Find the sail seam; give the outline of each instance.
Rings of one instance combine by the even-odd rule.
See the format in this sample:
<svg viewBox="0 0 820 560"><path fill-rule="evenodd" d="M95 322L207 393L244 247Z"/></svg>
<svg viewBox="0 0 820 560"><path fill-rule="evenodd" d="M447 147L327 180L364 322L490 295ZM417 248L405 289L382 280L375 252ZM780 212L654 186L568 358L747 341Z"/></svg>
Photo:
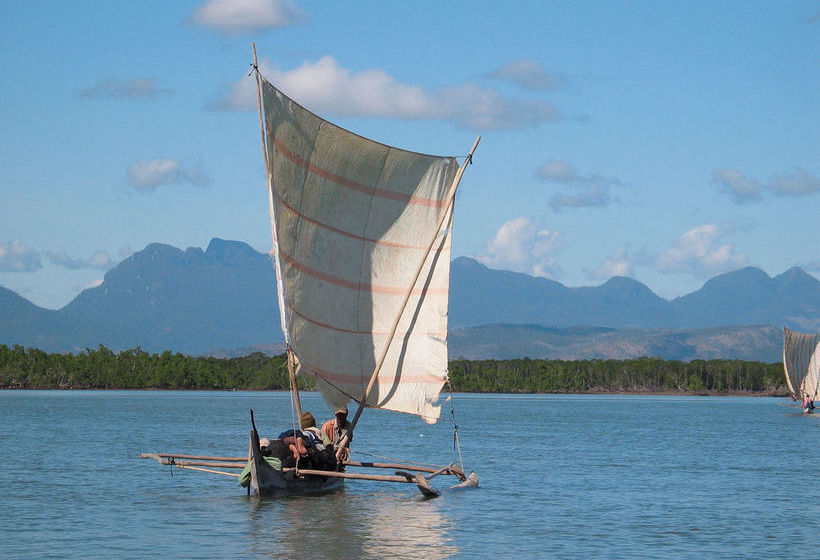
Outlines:
<svg viewBox="0 0 820 560"><path fill-rule="evenodd" d="M280 256L289 263L301 272L320 280L326 281L335 285L354 290L358 290L390 295L402 295L406 292L406 288L400 287L382 286L369 283L351 281L342 279L309 267L301 263L280 249ZM417 296L426 295L444 295L447 293L446 289L429 289L423 290L415 289L410 293Z"/></svg>
<svg viewBox="0 0 820 560"><path fill-rule="evenodd" d="M286 203L276 189L274 189L274 196L278 203L296 217L332 232L358 241L362 241L372 243L378 245L403 249L426 250L426 247L404 244L378 239L370 238L354 234L335 227L307 216ZM440 252L444 248L437 248L434 250Z"/></svg>
<svg viewBox="0 0 820 560"><path fill-rule="evenodd" d="M361 331L339 327L315 320L303 314L293 307L288 307L291 312L307 322L320 327L339 332L360 335L364 335L385 336L390 333L386 331ZM413 331L410 336L422 336L437 339L444 342L446 337L446 333L436 332L419 332Z"/></svg>
<svg viewBox="0 0 820 560"><path fill-rule="evenodd" d="M334 183L365 194L372 194L387 199L415 205L441 208L447 205L449 201L426 198L368 186L335 174L308 161L286 148L278 138L274 138L274 144L280 152L291 161L310 172Z"/></svg>
<svg viewBox="0 0 820 560"><path fill-rule="evenodd" d="M402 374L401 379L401 384L418 384L443 385L445 379L445 375L425 374ZM349 382L351 375L342 373L332 372L307 363L302 362L302 369L306 369L311 371L318 375L324 380L329 382L333 381L339 383ZM358 403L360 397L350 397L356 399ZM340 389L334 385L338 389Z"/></svg>

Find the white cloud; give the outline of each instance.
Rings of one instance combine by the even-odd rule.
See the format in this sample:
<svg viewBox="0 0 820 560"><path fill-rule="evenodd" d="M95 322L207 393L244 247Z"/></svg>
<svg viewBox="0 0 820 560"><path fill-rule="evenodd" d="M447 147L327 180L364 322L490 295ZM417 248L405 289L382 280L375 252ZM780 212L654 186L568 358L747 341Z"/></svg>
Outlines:
<svg viewBox="0 0 820 560"><path fill-rule="evenodd" d="M613 177L607 177L596 174L580 174L567 162L560 160L550 160L539 167L536 171L536 176L544 180L569 186L579 190L574 193L557 193L552 196L549 203L556 211L569 207L604 207L616 200L610 193L610 187L623 185L620 179Z"/></svg>
<svg viewBox="0 0 820 560"><path fill-rule="evenodd" d="M209 0L195 10L191 18L194 24L213 28L219 31L231 34L247 34L265 31L275 28L288 27L306 18L293 0Z"/></svg>
<svg viewBox="0 0 820 560"><path fill-rule="evenodd" d="M714 181L723 186L726 191L739 203L743 203L760 200L761 196L761 186L759 182L753 179L747 177L741 172L735 169L719 168L713 172L713 177Z"/></svg>
<svg viewBox="0 0 820 560"><path fill-rule="evenodd" d="M563 183L569 183L574 181L577 176L576 170L569 164L561 160L551 160L541 165L536 172L537 176L543 179Z"/></svg>
<svg viewBox="0 0 820 560"><path fill-rule="evenodd" d="M518 217L503 224L494 237L485 247L485 254L477 258L479 261L490 267L528 273L537 276L554 277L557 267L552 255L560 246L560 240L558 232L537 228L528 218Z"/></svg>
<svg viewBox="0 0 820 560"><path fill-rule="evenodd" d="M489 77L511 82L527 89L545 91L553 90L560 87L564 82L563 78L558 77L550 73L538 62L526 60L513 61L498 69L488 74Z"/></svg>
<svg viewBox="0 0 820 560"><path fill-rule="evenodd" d="M593 185L585 188L582 192L574 194L569 194L557 193L550 198L549 205L557 211L566 208L572 207L576 208L583 207L603 207L608 206L613 199L610 195L609 188L605 185Z"/></svg>
<svg viewBox="0 0 820 560"><path fill-rule="evenodd" d="M817 177L802 169L797 169L795 173L789 174L781 174L773 176L768 187L774 193L785 196L805 196L820 192L820 178Z"/></svg>
<svg viewBox="0 0 820 560"><path fill-rule="evenodd" d="M179 161L169 158L161 158L152 160L141 160L130 166L127 171L128 181L136 190L147 192L153 192L158 186L171 184L188 183L198 186L208 185L209 179L202 172L183 168Z"/></svg>
<svg viewBox="0 0 820 560"><path fill-rule="evenodd" d="M106 251L96 251L89 259L77 259L70 257L65 252L46 252L45 254L52 263L65 268L73 270L84 269L96 269L107 270L111 268L114 263Z"/></svg>
<svg viewBox="0 0 820 560"><path fill-rule="evenodd" d="M317 113L324 115L421 120L427 119L449 121L462 128L477 129L510 129L534 126L541 122L558 120L557 112L551 103L540 101L536 102L505 98L499 92L468 83L433 91L400 82L382 70L372 69L354 72L340 66L333 56L325 56L314 62L307 61L297 68L287 71L273 70L260 63L262 73L285 94ZM228 92L214 107L221 110L256 110L256 92L253 80L247 79L233 84Z"/></svg>
<svg viewBox="0 0 820 560"><path fill-rule="evenodd" d="M614 276L633 277L634 264L633 259L630 255L627 246L620 246L612 256L606 258L599 267L592 273L591 277L598 279L608 279Z"/></svg>
<svg viewBox="0 0 820 560"><path fill-rule="evenodd" d="M748 177L739 170L720 168L713 172L714 181L723 186L738 203L742 203L761 200L763 190L767 190L778 196L793 197L809 196L820 192L820 178L801 168L797 168L794 173L773 175L768 183L764 184L752 178Z"/></svg>
<svg viewBox="0 0 820 560"><path fill-rule="evenodd" d="M95 288L101 286L104 281L103 277L92 281L88 283L82 287L82 290Z"/></svg>
<svg viewBox="0 0 820 560"><path fill-rule="evenodd" d="M80 94L82 97L95 98L120 98L125 99L148 98L155 98L161 95L172 94L173 89L160 88L156 85L154 79L148 78L139 78L124 82L116 78L112 78L102 81L89 88L82 90Z"/></svg>
<svg viewBox="0 0 820 560"><path fill-rule="evenodd" d="M656 263L656 268L659 272L668 273L688 273L696 277L707 277L737 269L748 265L748 260L746 256L737 252L731 244L720 241L728 232L721 230L716 224L703 224L686 232L677 240L672 248L660 255Z"/></svg>
<svg viewBox="0 0 820 560"><path fill-rule="evenodd" d="M0 242L0 271L5 272L32 272L42 268L41 256L37 251L21 242L22 241L16 239L12 241Z"/></svg>

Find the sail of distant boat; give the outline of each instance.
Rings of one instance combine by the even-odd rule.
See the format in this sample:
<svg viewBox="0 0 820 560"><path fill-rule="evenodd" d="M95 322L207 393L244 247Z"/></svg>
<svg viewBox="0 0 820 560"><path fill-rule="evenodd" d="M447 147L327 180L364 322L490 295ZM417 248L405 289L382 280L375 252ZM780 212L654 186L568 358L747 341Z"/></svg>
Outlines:
<svg viewBox="0 0 820 560"><path fill-rule="evenodd" d="M820 334L809 334L797 332L784 327L783 363L788 388L794 399L801 400L806 396L812 399L817 398L820 387Z"/></svg>
<svg viewBox="0 0 820 560"><path fill-rule="evenodd" d="M367 406L414 414L431 423L436 421L441 407L436 404L447 375L447 318L453 197L461 171L455 158L421 154L381 144L338 127L305 109L261 78L274 258L277 269L282 330L300 370L315 375L326 400L333 406L352 399Z"/></svg>

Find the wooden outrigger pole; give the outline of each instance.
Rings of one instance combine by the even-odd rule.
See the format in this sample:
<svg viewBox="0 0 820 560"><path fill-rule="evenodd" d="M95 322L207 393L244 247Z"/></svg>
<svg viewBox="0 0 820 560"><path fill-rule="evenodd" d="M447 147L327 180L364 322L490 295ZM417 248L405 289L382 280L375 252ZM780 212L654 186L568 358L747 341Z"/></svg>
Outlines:
<svg viewBox="0 0 820 560"><path fill-rule="evenodd" d="M263 154L263 160L265 164L266 180L268 188L270 215L271 213L271 233L275 244L276 238L275 224L273 218L273 196L269 162L267 153L264 123L262 113L262 103L261 88L255 42L252 42L253 60L253 71L255 75L257 94L257 105L260 129L261 143ZM295 371L295 361L291 346L288 341L287 348L287 361L290 386L296 413L297 422L301 418L302 412ZM280 275L277 262L276 274L278 281ZM287 331L283 332L287 338Z"/></svg>

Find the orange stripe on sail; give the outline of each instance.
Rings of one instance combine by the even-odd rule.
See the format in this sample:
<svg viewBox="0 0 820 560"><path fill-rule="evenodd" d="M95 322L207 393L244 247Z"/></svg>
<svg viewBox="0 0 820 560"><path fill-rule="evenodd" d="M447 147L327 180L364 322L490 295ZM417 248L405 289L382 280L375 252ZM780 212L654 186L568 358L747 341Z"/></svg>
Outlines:
<svg viewBox="0 0 820 560"><path fill-rule="evenodd" d="M292 307L290 305L288 308L291 312L307 322L319 327L339 332L357 335L362 335L385 336L389 334L388 332L384 332L362 331L338 327L309 318ZM439 339L443 341L445 339L445 335L437 332L431 333L425 333L413 332L412 334L420 336L426 336Z"/></svg>
<svg viewBox="0 0 820 560"><path fill-rule="evenodd" d="M403 295L407 292L405 287L380 286L368 283L349 281L323 272L310 267L299 262L285 253L280 249L280 257L291 266L303 273L320 280L342 287L356 291L368 291L374 293L389 295ZM410 294L415 296L428 295L445 295L448 293L447 289L414 289Z"/></svg>
<svg viewBox="0 0 820 560"><path fill-rule="evenodd" d="M342 177L307 161L287 148L278 138L274 137L273 141L276 148L288 159L312 173L337 184L358 192L378 196L382 198L404 202L417 205L442 208L448 205L447 201L414 196L369 186Z"/></svg>
<svg viewBox="0 0 820 560"><path fill-rule="evenodd" d="M346 237L360 241L368 242L373 244L398 248L402 248L420 250L425 250L425 247L409 245L364 237L336 228L325 223L309 217L301 213L284 201L277 190L273 189L274 196L278 203L294 215L299 218L317 226ZM438 247L434 249L437 252L442 252L442 248Z"/></svg>
<svg viewBox="0 0 820 560"><path fill-rule="evenodd" d="M346 384L353 384L359 381L365 386L372 372L369 372L356 380L356 374L347 374L328 371L310 364L301 362L301 368L307 369L331 383ZM434 374L401 374L399 380L400 384L412 383L415 384L428 384L435 385L444 383L445 379L444 375L438 376ZM380 375L380 380L393 384L393 379L385 379Z"/></svg>

